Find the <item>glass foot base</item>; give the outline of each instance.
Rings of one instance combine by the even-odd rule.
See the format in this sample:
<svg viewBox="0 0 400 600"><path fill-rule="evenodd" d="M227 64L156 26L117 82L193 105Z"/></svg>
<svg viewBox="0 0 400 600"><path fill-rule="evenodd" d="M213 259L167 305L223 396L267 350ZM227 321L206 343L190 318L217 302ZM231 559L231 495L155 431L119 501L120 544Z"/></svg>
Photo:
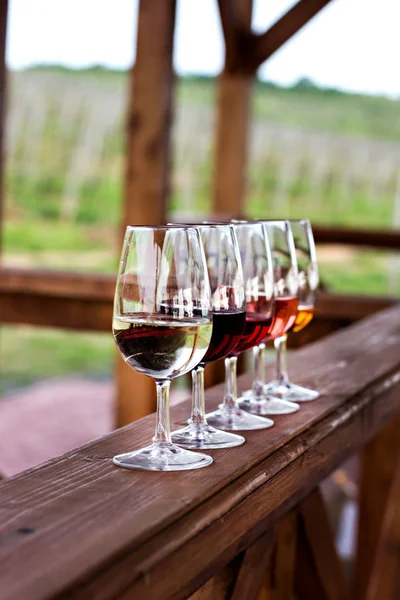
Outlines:
<svg viewBox="0 0 400 600"><path fill-rule="evenodd" d="M154 443L149 446L136 451L131 452L118 455L113 458L113 463L118 466L129 469L134 469L158 471L177 471L201 468L209 465L213 462L213 458L205 454L192 452L181 448L171 443L164 442L162 443Z"/></svg>
<svg viewBox="0 0 400 600"><path fill-rule="evenodd" d="M273 381L265 386L264 391L266 393L291 402L302 402L315 400L321 395L318 391L310 389L291 383L282 383L278 381Z"/></svg>
<svg viewBox="0 0 400 600"><path fill-rule="evenodd" d="M173 432L172 437L173 443L186 448L201 449L213 449L226 448L238 446L245 442L245 438L239 435L230 433L216 429L207 423L203 424L196 424L192 423L184 428Z"/></svg>
<svg viewBox="0 0 400 600"><path fill-rule="evenodd" d="M253 430L269 428L274 425L274 422L270 419L254 415L251 414L238 408L227 408L221 405L217 410L206 415L208 423L220 429L227 430Z"/></svg>
<svg viewBox="0 0 400 600"><path fill-rule="evenodd" d="M278 415L289 414L298 411L301 407L296 403L270 396L268 396L259 400L250 395L247 395L242 397L239 401L240 408L252 414L261 415Z"/></svg>

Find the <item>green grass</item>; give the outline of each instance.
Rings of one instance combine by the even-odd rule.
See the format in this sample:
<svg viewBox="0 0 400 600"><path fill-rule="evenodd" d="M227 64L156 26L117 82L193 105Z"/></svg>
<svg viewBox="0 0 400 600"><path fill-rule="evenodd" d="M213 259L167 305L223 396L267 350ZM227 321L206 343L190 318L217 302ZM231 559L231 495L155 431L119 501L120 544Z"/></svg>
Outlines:
<svg viewBox="0 0 400 600"><path fill-rule="evenodd" d="M83 375L96 378L106 379L112 375L114 351L114 344L111 334L78 333L58 330L35 328L24 326L1 327L0 337L2 350L1 357L1 368L0 393L19 385L28 385L39 379L75 375Z"/></svg>

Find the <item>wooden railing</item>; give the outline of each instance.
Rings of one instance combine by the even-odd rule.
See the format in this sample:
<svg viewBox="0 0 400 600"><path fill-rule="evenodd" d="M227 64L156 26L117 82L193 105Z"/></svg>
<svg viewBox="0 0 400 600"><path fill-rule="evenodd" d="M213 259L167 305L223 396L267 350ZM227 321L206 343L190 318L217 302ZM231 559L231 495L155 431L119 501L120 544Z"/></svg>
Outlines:
<svg viewBox="0 0 400 600"><path fill-rule="evenodd" d="M304 403L298 413L276 417L276 425L268 430L245 432L247 441L242 447L211 452L215 464L202 470L179 473L154 473L118 469L110 460L115 453L140 447L150 440L155 421L153 415L0 484L0 596L2 600L39 600L55 598L137 599L248 600L290 599L294 589L298 600L347 600L396 600L400 593L398 576L400 549L400 401L400 306L392 307L292 354L290 369L295 381L318 388L323 394L316 402ZM359 493L358 548L351 585L346 581L337 552L319 484L347 457L361 451L363 456ZM185 421L189 412L188 401L172 409L172 423L177 426ZM218 385L207 393L208 409L214 408L221 399L222 387ZM241 391L250 385L250 375L241 376L239 383Z"/></svg>

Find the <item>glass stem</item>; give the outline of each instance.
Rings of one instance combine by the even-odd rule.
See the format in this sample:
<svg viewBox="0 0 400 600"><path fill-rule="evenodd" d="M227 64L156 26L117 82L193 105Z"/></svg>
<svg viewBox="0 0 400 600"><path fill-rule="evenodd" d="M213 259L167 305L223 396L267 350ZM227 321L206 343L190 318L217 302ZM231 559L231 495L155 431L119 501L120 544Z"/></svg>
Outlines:
<svg viewBox="0 0 400 600"><path fill-rule="evenodd" d="M192 424L202 425L207 423L205 416L205 403L204 380L204 368L200 365L192 370L192 414L189 423Z"/></svg>
<svg viewBox="0 0 400 600"><path fill-rule="evenodd" d="M289 380L286 363L286 345L287 335L285 334L274 340L274 344L276 351L276 378L280 384L288 384Z"/></svg>
<svg viewBox="0 0 400 600"><path fill-rule="evenodd" d="M252 387L253 395L258 399L262 399L263 395L263 391L265 383L264 353L265 349L265 344L261 343L253 348L254 364L254 377Z"/></svg>
<svg viewBox="0 0 400 600"><path fill-rule="evenodd" d="M153 442L156 444L160 444L167 443L171 444L170 427L169 400L170 380L164 381L156 381L157 397L156 427Z"/></svg>
<svg viewBox="0 0 400 600"><path fill-rule="evenodd" d="M225 359L225 369L226 373L225 386L225 390L224 405L226 408L233 409L238 408L237 397L237 357L229 357Z"/></svg>

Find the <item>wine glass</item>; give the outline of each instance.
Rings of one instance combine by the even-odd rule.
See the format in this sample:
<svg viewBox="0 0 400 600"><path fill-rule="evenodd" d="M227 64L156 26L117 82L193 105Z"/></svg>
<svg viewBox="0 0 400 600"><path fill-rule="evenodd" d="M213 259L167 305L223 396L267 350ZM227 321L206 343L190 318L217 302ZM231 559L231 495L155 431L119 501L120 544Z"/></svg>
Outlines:
<svg viewBox="0 0 400 600"><path fill-rule="evenodd" d="M299 282L297 262L293 237L289 222L285 220L270 221L261 221L267 233L272 255L274 283L274 309L270 326L261 344L253 348L255 363L255 376L253 382L252 389L244 393L240 401L241 408L255 414L268 415L286 414L297 411L301 407L296 403L286 401L265 392L264 359L265 343L283 335L293 324L297 315Z"/></svg>
<svg viewBox="0 0 400 600"><path fill-rule="evenodd" d="M238 244L233 226L229 224L204 224L198 226L202 240L206 258L211 290L211 300L213 315L213 329L209 348L197 367L192 372L192 413L188 426L172 433L172 442L187 448L206 449L213 449L237 446L245 442L245 437L217 429L207 423L205 412L204 379L204 368L209 363L227 357L234 349L240 340L245 324L245 300L242 268Z"/></svg>
<svg viewBox="0 0 400 600"><path fill-rule="evenodd" d="M114 302L113 331L115 342L126 363L137 371L154 379L157 390L157 409L155 434L150 445L142 449L114 456L113 463L119 466L134 469L173 471L200 468L213 463L210 456L180 448L171 442L169 412L169 392L171 380L193 369L203 358L208 348L212 332L211 296L206 263L199 232L194 228L172 228L164 226L144 227L127 227L122 251Z"/></svg>
<svg viewBox="0 0 400 600"><path fill-rule="evenodd" d="M234 430L244 430L263 429L273 425L273 420L254 415L240 409L237 397L237 383L236 368L238 355L258 344L265 336L271 324L273 307L273 280L272 259L265 229L261 223L235 222L234 227L238 242L242 263L246 303L246 315L244 331L237 345L225 360L226 376L226 383L224 400L217 410L207 415L208 423L221 429Z"/></svg>
<svg viewBox="0 0 400 600"><path fill-rule="evenodd" d="M274 342L277 353L276 374L275 380L268 384L266 388L267 392L289 401L297 402L314 400L320 395L318 391L309 389L290 382L286 367L286 347L287 333L300 331L308 325L312 319L315 310L319 280L315 243L310 222L307 218L299 220L290 220L290 224L293 235L299 270L299 303L296 317L291 326L284 335L278 337Z"/></svg>

